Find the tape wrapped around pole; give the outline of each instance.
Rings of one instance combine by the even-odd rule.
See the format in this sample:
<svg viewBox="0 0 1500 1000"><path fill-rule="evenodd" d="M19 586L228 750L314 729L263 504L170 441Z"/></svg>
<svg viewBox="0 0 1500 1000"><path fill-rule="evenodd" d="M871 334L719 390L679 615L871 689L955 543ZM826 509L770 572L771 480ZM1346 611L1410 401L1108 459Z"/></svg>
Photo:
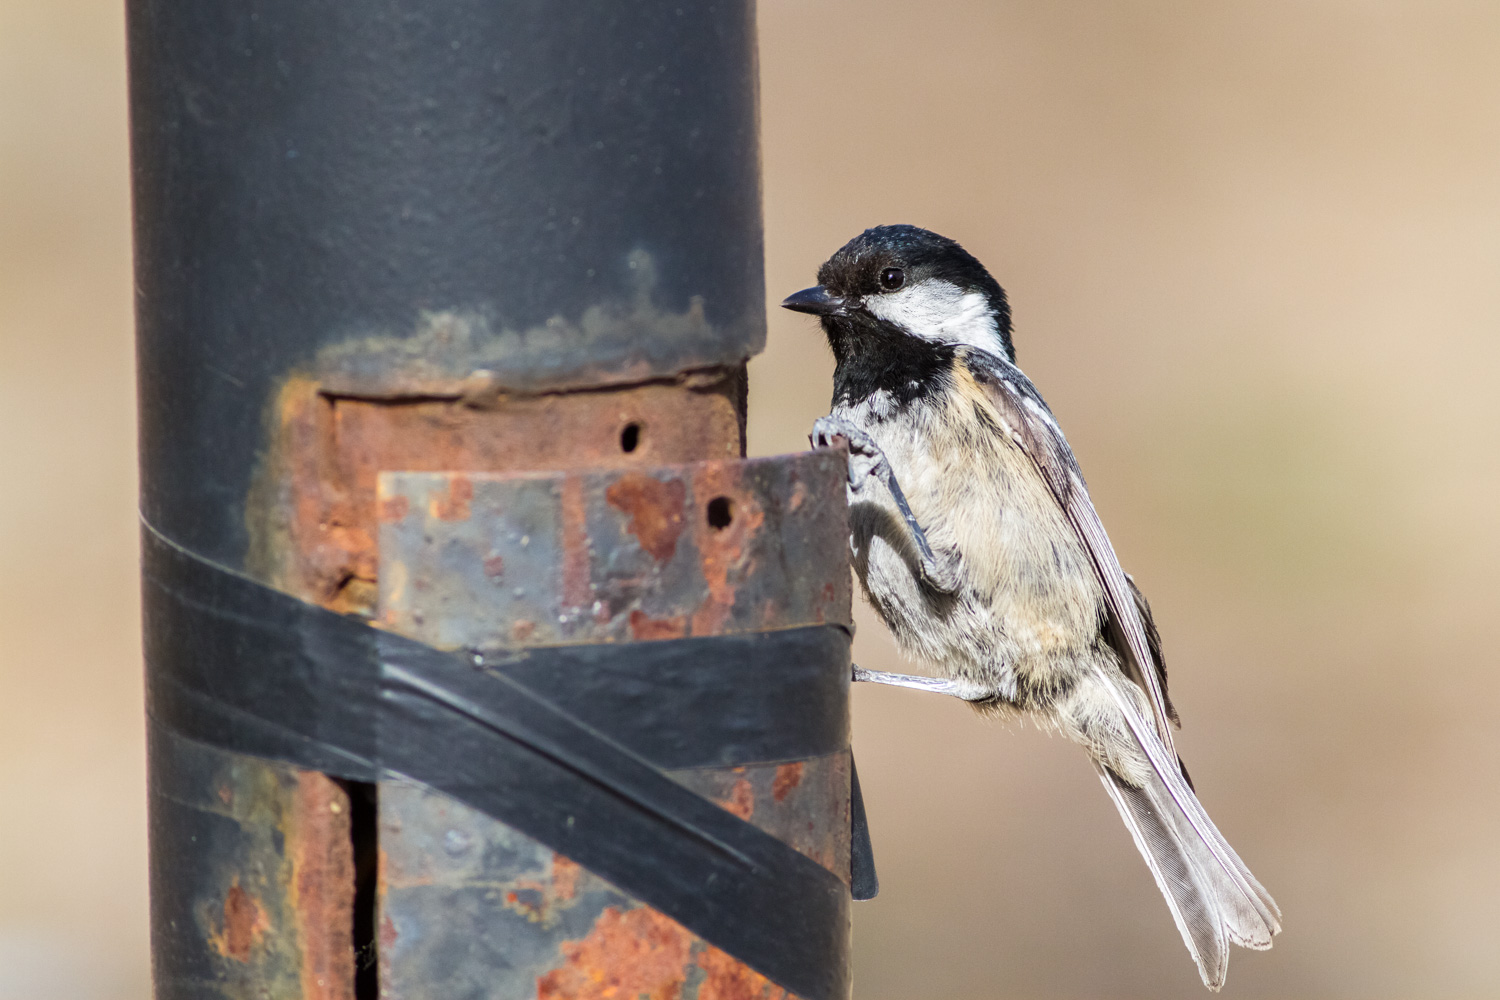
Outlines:
<svg viewBox="0 0 1500 1000"><path fill-rule="evenodd" d="M752 762L726 758L795 759L848 748L849 633L836 624L745 635L583 647L539 647L501 665L443 651L301 601L210 562L173 543L147 524L142 534L148 712L153 724L219 748L363 781L400 777L420 782L486 813L578 862L806 1000L840 1000L848 995L849 887L820 864L670 779L652 754L675 766ZM726 745L714 747L711 730L695 731L690 702L714 705L729 692L739 699ZM653 716L634 713L650 690L662 695L680 733L664 740ZM590 692L569 669L586 669L604 688ZM751 667L757 682L742 684Z"/></svg>

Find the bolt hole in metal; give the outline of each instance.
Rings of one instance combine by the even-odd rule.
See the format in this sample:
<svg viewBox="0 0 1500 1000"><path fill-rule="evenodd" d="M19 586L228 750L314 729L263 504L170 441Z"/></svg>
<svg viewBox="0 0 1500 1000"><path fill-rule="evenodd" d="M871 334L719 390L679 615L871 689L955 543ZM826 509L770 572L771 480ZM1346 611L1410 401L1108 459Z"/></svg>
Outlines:
<svg viewBox="0 0 1500 1000"><path fill-rule="evenodd" d="M708 523L713 530L720 531L726 528L731 524L733 517L733 504L728 496L720 496L712 499L708 502L706 509L706 515Z"/></svg>
<svg viewBox="0 0 1500 1000"><path fill-rule="evenodd" d="M632 422L623 428L620 438L620 445L623 452L628 453L634 452L640 444L641 427L639 423Z"/></svg>

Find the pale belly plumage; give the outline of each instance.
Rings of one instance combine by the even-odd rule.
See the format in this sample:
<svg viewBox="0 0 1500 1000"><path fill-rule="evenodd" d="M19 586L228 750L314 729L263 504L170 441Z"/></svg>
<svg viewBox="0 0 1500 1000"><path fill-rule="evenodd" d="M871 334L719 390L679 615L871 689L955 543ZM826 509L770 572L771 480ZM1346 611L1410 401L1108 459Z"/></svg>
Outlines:
<svg viewBox="0 0 1500 1000"><path fill-rule="evenodd" d="M886 487L871 477L849 488L853 564L869 599L908 656L931 663L945 676L983 683L991 696L1010 703L1025 702L1028 689L1048 690L1071 683L1095 658L1103 593L1086 554L1028 456L1006 438L980 432L962 398L945 413L919 404L893 412L878 396L853 407L836 407L833 413L866 431L882 449L938 556L961 561L963 586L951 596L936 592L921 581L915 543Z"/></svg>

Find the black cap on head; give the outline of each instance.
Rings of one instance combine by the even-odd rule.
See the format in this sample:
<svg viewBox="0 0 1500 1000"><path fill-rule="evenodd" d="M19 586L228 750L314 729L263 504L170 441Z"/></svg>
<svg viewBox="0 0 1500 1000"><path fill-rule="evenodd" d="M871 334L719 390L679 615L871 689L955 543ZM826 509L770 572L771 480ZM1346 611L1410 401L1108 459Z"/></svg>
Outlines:
<svg viewBox="0 0 1500 1000"><path fill-rule="evenodd" d="M787 308L832 317L842 316L865 300L934 279L950 284L964 293L977 292L984 296L995 325L994 332L1009 359L1015 359L1011 338L1011 314L1004 290L979 261L954 240L912 225L888 225L868 229L844 245L818 269L819 287L794 294L784 304Z"/></svg>

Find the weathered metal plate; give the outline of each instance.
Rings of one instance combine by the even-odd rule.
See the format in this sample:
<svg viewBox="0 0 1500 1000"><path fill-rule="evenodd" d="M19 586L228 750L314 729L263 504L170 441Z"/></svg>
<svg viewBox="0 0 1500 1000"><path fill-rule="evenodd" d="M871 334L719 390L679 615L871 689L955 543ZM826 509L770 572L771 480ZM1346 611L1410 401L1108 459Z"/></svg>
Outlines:
<svg viewBox="0 0 1500 1000"><path fill-rule="evenodd" d="M415 785L387 781L380 791L382 863L380 933L381 996L401 1000L611 1000L641 997L688 1000L792 1000L792 996L663 915L539 843L458 802ZM813 761L713 771L678 772L679 780L837 871L848 872L847 838L836 831L848 801L848 754L839 754Z"/></svg>
<svg viewBox="0 0 1500 1000"><path fill-rule="evenodd" d="M250 572L280 589L335 610L373 616L376 604L377 537L376 478L382 470L467 470L491 473L575 468L616 469L739 456L742 452L741 397L743 370L705 374L679 384L650 384L544 396L501 396L473 402L422 400L399 404L327 395L319 383L299 377L286 381L269 416L274 428L246 514L251 533Z"/></svg>
<svg viewBox="0 0 1500 1000"><path fill-rule="evenodd" d="M487 649L561 643L648 640L851 621L843 454L825 451L767 459L552 474L384 473L378 478L380 621L389 628L446 648ZM581 1000L648 997L654 1000L791 1000L784 991L664 916L512 829L441 796L406 784L384 783L380 792L381 893L380 898L381 995L397 999ZM849 869L849 756L846 752L805 761L674 772L676 779L847 878Z"/></svg>
<svg viewBox="0 0 1500 1000"><path fill-rule="evenodd" d="M382 864L379 951L383 996L401 998L518 998L536 996L538 980L557 963L556 940L584 938L605 909L625 910L635 906L634 901L571 862L525 836L452 799L417 785L386 781L380 791Z"/></svg>
<svg viewBox="0 0 1500 1000"><path fill-rule="evenodd" d="M845 466L840 453L821 451L777 458L703 463L626 471L499 476L455 473L385 473L378 483L381 522L380 619L386 627L444 648L482 649L568 642L626 641L749 631L850 620L851 584L847 569L843 495Z"/></svg>

